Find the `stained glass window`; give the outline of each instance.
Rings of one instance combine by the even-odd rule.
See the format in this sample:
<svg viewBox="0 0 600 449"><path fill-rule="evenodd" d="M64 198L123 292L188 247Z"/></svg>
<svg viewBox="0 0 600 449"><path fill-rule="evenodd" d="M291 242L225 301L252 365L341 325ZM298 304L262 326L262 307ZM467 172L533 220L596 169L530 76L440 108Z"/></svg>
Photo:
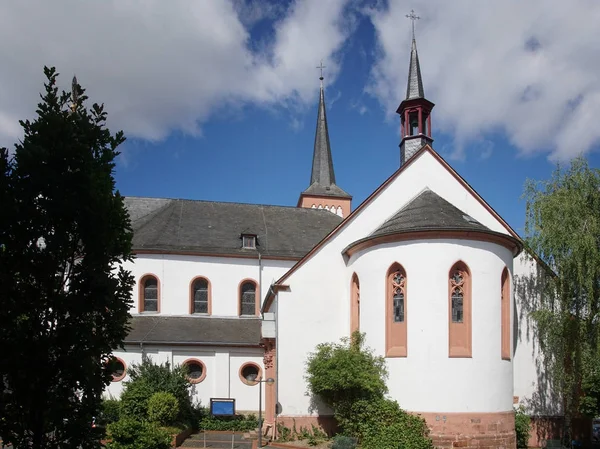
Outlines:
<svg viewBox="0 0 600 449"><path fill-rule="evenodd" d="M462 323L464 318L464 297L465 277L465 273L458 270L452 275L451 282L451 296L452 318L452 323Z"/></svg>
<svg viewBox="0 0 600 449"><path fill-rule="evenodd" d="M156 278L152 277L148 277L144 282L144 312L158 312L158 284Z"/></svg>
<svg viewBox="0 0 600 449"><path fill-rule="evenodd" d="M256 315L256 285L252 282L247 282L242 285L241 290L241 315Z"/></svg>
<svg viewBox="0 0 600 449"><path fill-rule="evenodd" d="M393 306L393 310L394 322L404 322L405 318L405 290L406 278L404 274L400 269L392 275Z"/></svg>
<svg viewBox="0 0 600 449"><path fill-rule="evenodd" d="M199 313L208 314L208 281L205 279L197 279L193 285L193 313Z"/></svg>

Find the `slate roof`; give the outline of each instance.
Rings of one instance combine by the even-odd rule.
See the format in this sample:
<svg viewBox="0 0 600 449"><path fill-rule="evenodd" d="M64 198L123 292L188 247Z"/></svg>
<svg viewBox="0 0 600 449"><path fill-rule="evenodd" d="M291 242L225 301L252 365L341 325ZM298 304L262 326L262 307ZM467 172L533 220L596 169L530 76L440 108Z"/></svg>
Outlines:
<svg viewBox="0 0 600 449"><path fill-rule="evenodd" d="M316 182L309 187L302 193L307 195L328 196L337 197L352 198L351 196L335 184L325 186Z"/></svg>
<svg viewBox="0 0 600 449"><path fill-rule="evenodd" d="M324 95L324 87L321 85L316 129L315 136L312 168L310 185L302 194L307 194L351 198L351 196L339 187L336 184L329 137Z"/></svg>
<svg viewBox="0 0 600 449"><path fill-rule="evenodd" d="M370 235L369 238L400 232L436 230L453 230L476 231L493 232L493 231L465 213L429 189L426 189L385 222Z"/></svg>
<svg viewBox="0 0 600 449"><path fill-rule="evenodd" d="M241 234L253 234L257 236L257 246L262 256L301 258L343 220L340 216L324 210L290 207L177 199L126 197L125 203L130 215L134 232L133 243L134 250L173 251L181 253L190 252L212 254L239 255L257 255L256 250L242 249Z"/></svg>
<svg viewBox="0 0 600 449"><path fill-rule="evenodd" d="M424 98L424 90L416 44L416 41L413 37L412 43L408 77L406 97L406 100L421 98Z"/></svg>
<svg viewBox="0 0 600 449"><path fill-rule="evenodd" d="M228 318L177 316L145 316L133 316L129 324L131 330L125 339L125 344L194 344L252 346L258 346L261 338L261 320L256 318Z"/></svg>

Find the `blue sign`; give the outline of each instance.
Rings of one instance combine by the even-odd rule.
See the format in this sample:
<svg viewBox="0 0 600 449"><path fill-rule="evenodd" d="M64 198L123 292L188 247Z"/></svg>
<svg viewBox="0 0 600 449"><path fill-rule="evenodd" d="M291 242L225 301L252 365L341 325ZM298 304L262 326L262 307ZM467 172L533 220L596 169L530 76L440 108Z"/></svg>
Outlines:
<svg viewBox="0 0 600 449"><path fill-rule="evenodd" d="M235 399L211 398L210 401L210 411L212 416L235 416Z"/></svg>

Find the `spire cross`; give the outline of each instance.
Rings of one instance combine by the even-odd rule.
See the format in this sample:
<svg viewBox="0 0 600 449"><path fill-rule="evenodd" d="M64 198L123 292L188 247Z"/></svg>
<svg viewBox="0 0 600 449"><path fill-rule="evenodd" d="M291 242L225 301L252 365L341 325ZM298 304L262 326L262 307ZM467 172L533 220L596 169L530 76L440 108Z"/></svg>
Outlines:
<svg viewBox="0 0 600 449"><path fill-rule="evenodd" d="M318 69L320 69L320 80L322 85L323 77L323 69L327 67L323 65L323 61L321 59L320 66L315 67Z"/></svg>
<svg viewBox="0 0 600 449"><path fill-rule="evenodd" d="M411 10L410 14L407 14L406 17L410 19L412 23L412 34L413 40L415 37L415 21L420 19L420 17L415 14L414 9L411 9Z"/></svg>

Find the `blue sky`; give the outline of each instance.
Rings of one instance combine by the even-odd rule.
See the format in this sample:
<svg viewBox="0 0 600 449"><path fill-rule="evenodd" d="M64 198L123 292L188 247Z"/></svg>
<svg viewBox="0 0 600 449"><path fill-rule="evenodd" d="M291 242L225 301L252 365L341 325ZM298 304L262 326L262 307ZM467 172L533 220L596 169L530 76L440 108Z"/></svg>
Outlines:
<svg viewBox="0 0 600 449"><path fill-rule="evenodd" d="M548 179L556 161L565 161L583 152L595 168L599 165L600 130L596 118L600 112L600 50L595 23L600 23L600 4L589 0L519 2L515 0L457 1L299 0L289 1L239 0L212 2L175 0L171 2L122 0L85 3L69 0L53 5L35 0L36 8L11 1L0 5L4 26L0 28L0 56L12 63L0 75L4 90L0 92L0 139L6 146L19 137L18 119L31 116L41 84L43 64L56 66L66 89L74 72L92 100L106 103L111 130L123 129L127 136L116 170L117 186L124 195L188 198L295 206L300 192L309 184L319 85L317 65L324 59L327 111L337 184L354 196L353 206L357 206L399 166L397 107L405 91L410 43L410 22L405 16L413 7L422 18L417 23L417 40L427 99L437 103L432 115L434 148L521 234L524 226L524 202L520 199L526 178ZM71 26L57 29L52 24L68 11ZM24 37L16 41L10 37L18 33Z"/></svg>

